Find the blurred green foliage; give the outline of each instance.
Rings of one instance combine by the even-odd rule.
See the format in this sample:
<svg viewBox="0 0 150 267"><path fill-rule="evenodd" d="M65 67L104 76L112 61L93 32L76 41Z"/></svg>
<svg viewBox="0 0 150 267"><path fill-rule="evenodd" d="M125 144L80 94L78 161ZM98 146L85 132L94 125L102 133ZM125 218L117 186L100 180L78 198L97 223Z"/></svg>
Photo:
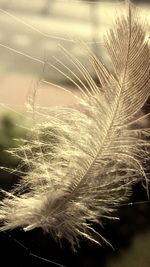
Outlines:
<svg viewBox="0 0 150 267"><path fill-rule="evenodd" d="M11 166L9 167L16 166L17 163L18 165L18 159L15 158L10 155L6 150L15 147L19 145L19 142L16 140L19 138L23 138L25 135L25 130L19 126L19 120L21 120L17 117L13 117L15 116L8 113L7 113L3 115L0 120L0 152L1 150L0 157L0 161L1 165L6 166Z"/></svg>
<svg viewBox="0 0 150 267"><path fill-rule="evenodd" d="M11 169L16 167L19 163L19 159L12 156L7 150L11 149L11 148L19 146L20 142L16 139L23 138L24 138L26 134L26 130L20 126L18 126L23 124L21 114L17 115L13 113L8 112L3 114L0 117L0 166L2 167L11 168ZM5 188L3 189L11 187L16 179L15 175L11 174L10 173L3 170L0 170L0 187Z"/></svg>
<svg viewBox="0 0 150 267"><path fill-rule="evenodd" d="M134 237L129 248L125 250L120 251L118 259L113 259L109 262L107 266L110 267L149 267L150 265L150 231L145 232L147 233L140 234Z"/></svg>

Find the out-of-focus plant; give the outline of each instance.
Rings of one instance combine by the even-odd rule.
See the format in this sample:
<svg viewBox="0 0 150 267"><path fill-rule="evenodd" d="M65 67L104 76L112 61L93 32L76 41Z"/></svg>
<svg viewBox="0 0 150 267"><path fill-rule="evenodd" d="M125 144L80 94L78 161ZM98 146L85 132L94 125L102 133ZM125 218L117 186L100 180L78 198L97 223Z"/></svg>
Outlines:
<svg viewBox="0 0 150 267"><path fill-rule="evenodd" d="M21 139L25 136L26 130L19 126L19 122L21 121L21 117L13 114L9 112L6 112L0 116L0 166L12 169L18 166L19 162L19 159L11 156L7 151L8 149L19 146L19 143L17 139ZM6 188L12 185L16 179L16 176L1 169L0 172L0 187L5 188Z"/></svg>
<svg viewBox="0 0 150 267"><path fill-rule="evenodd" d="M113 259L109 262L107 266L110 267L149 267L150 265L150 256L149 252L150 248L150 232L146 232L146 233L138 235L133 239L130 247L126 250L121 252L119 258L115 260Z"/></svg>

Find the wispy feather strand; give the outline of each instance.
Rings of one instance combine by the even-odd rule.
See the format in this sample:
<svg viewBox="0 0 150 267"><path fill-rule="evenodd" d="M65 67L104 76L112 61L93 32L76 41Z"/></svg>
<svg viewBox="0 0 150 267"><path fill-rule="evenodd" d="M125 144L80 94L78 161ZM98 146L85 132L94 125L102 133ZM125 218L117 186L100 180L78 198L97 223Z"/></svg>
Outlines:
<svg viewBox="0 0 150 267"><path fill-rule="evenodd" d="M150 50L146 36L145 28L135 10L129 2L127 15L120 15L116 20L115 24L105 36L104 43L113 65L112 74L96 56L89 52L89 59L94 68L102 88L100 88L90 75L87 69L74 57L64 50L62 51L82 76L82 80L74 73L76 84L81 91L82 96L78 108L62 108L50 109L47 115L41 114L41 123L36 123L33 127L30 139L24 141L22 146L10 151L14 155L19 157L28 169L27 174L21 178L20 184L10 192L4 192L5 196L0 205L0 219L3 224L1 231L18 227L22 227L25 231L40 227L45 231L51 233L55 239L66 238L73 247L78 244L81 235L96 242L101 241L96 237L92 226L93 222L99 223L103 217L112 217L112 212L116 205L128 197L133 184L143 179L147 182L146 171L143 163L148 156L147 148L149 144L149 129L139 128L138 121L142 120L139 114L150 93ZM62 65L60 59L58 64ZM102 239L106 240L97 233Z"/></svg>

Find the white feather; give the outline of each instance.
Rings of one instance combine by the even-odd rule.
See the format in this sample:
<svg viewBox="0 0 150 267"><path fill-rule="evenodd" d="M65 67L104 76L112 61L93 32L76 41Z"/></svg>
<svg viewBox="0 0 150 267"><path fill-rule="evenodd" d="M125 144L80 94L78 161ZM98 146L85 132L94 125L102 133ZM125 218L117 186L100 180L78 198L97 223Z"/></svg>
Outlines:
<svg viewBox="0 0 150 267"><path fill-rule="evenodd" d="M23 227L26 231L40 226L45 231L51 233L55 239L66 238L74 248L81 235L97 243L92 225L93 222L101 222L102 217L110 217L115 206L129 196L132 184L144 178L147 183L146 171L143 163L148 154L145 149L149 144L149 129L144 129L137 128L137 122L141 120L139 113L150 94L150 52L144 27L134 9L129 2L129 11L126 16L120 15L116 20L115 24L105 37L104 42L114 68L111 74L102 62L89 51L89 59L94 68L101 85L101 89L96 83L82 64L65 50L63 53L72 61L74 66L82 75L83 81L74 74L77 80L76 84L82 94L78 108L59 108L50 110L48 115L41 115L42 122L33 126L30 138L23 143L22 147L12 150L13 154L20 157L22 161L29 169L28 173L21 179L20 184L11 193L6 193L0 207L0 220L4 223L0 230L12 229L16 227Z"/></svg>

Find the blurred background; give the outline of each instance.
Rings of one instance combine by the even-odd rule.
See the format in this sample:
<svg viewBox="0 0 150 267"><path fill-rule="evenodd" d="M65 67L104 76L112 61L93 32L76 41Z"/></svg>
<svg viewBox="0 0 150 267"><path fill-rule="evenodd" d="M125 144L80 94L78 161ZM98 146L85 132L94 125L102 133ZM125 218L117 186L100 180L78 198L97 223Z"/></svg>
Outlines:
<svg viewBox="0 0 150 267"><path fill-rule="evenodd" d="M25 104L34 93L36 94L35 103L41 106L74 105L76 100L72 95L58 88L60 86L68 89L75 94L79 93L75 89L75 81L68 80L67 75L73 78L68 70L75 71L72 62L64 54L63 48L78 59L86 66L93 77L96 81L95 73L89 63L85 44L99 57L103 58L104 63L109 65L109 60L104 49L103 42L103 35L112 23L119 9L123 9L122 1L50 0L0 0L0 166L15 168L19 163L19 161L9 156L6 150L19 144L15 139L22 138L27 134L27 130L19 126L28 124L25 112ZM34 257L29 253L31 252L68 267L76 266L91 267L150 267L150 205L145 190L140 183L134 187L132 198L128 201L132 203L141 202L140 204L124 205L114 214L119 217L120 221L103 221L104 227L99 227L95 225L95 229L112 243L113 249L105 244L101 247L83 240L81 240L81 247L75 254L71 251L68 245L64 241L62 249L52 240L50 236L43 235L39 229L26 233L18 229L14 231L0 234L1 256L1 266L6 266L11 259L11 266L56 266L49 262ZM0 187L9 191L19 178L14 174L10 174L5 171L0 171ZM141 1L135 0L134 2L141 10L142 15L147 18L148 22L147 27L148 36L150 32L149 24L150 6L150 1ZM148 111L148 105L144 108ZM64 63L68 69L64 68ZM148 121L144 122L149 125Z"/></svg>

